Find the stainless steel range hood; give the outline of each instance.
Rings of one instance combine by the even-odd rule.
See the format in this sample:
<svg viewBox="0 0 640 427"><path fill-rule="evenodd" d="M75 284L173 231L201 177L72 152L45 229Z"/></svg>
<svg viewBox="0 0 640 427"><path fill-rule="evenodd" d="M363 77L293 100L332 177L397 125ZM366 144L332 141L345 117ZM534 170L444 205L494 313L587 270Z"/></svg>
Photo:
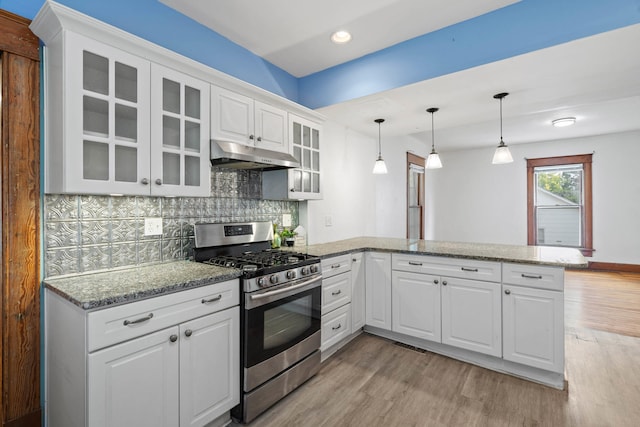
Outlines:
<svg viewBox="0 0 640 427"><path fill-rule="evenodd" d="M210 151L211 165L236 169L249 169L272 170L300 167L299 163L294 157L287 153L283 153L244 145L232 142L212 139L210 142Z"/></svg>

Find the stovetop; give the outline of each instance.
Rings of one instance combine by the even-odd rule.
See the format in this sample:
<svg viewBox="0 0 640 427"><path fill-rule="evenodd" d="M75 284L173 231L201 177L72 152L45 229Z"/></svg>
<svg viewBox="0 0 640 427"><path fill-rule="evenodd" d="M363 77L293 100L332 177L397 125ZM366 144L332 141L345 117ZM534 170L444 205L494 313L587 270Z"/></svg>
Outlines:
<svg viewBox="0 0 640 427"><path fill-rule="evenodd" d="M240 269L243 271L243 278L250 278L304 266L312 264L319 263L319 258L315 256L302 253L277 250L266 250L258 252L247 252L237 255L223 255L215 256L202 262L209 264Z"/></svg>

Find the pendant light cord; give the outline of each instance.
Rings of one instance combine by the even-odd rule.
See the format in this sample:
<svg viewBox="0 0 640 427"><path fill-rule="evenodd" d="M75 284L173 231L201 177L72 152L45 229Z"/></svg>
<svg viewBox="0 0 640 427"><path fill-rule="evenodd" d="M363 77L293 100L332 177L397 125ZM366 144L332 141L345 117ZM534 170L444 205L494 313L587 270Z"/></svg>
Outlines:
<svg viewBox="0 0 640 427"><path fill-rule="evenodd" d="M379 130L379 134L378 138L379 144L379 157L381 157L381 122L378 122Z"/></svg>
<svg viewBox="0 0 640 427"><path fill-rule="evenodd" d="M434 139L434 112L431 112L431 124L432 142L432 152L435 152Z"/></svg>
<svg viewBox="0 0 640 427"><path fill-rule="evenodd" d="M503 143L503 122L502 103L503 99L501 96L500 101L500 142Z"/></svg>

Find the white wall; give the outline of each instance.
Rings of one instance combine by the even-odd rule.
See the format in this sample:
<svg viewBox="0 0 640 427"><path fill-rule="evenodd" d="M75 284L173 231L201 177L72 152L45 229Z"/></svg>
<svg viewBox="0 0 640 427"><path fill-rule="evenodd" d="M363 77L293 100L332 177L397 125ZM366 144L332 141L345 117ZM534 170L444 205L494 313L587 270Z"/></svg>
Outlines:
<svg viewBox="0 0 640 427"><path fill-rule="evenodd" d="M443 170L427 171L427 238L437 240L488 242L525 245L527 241L526 180L526 158L534 158L593 153L593 238L595 251L591 261L640 264L640 170L637 165L640 154L640 132L624 133L510 146L515 162L507 165L491 165L492 149L472 150L440 154L444 164Z"/></svg>

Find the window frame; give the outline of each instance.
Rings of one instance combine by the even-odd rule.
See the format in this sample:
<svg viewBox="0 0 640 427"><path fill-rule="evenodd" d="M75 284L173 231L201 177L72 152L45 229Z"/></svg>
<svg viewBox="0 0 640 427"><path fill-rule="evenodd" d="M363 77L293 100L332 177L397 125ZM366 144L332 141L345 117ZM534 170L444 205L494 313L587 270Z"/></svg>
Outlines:
<svg viewBox="0 0 640 427"><path fill-rule="evenodd" d="M593 226L592 205L592 158L593 154L584 154L580 155L572 155L531 159L527 159L527 241L528 245L532 246L536 245L537 239L537 230L535 218L535 193L536 189L535 172L535 167L552 166L559 166L577 164L581 164L583 169L583 184L584 198L583 202L584 212L584 234L583 247L578 248L584 256L592 256L593 250L593 239L592 230Z"/></svg>

